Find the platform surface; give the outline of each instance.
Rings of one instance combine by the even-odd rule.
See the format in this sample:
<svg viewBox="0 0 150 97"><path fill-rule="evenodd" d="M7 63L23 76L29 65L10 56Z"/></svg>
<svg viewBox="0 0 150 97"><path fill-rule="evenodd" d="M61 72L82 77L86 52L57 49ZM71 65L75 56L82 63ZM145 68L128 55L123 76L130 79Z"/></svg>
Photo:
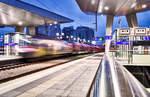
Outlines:
<svg viewBox="0 0 150 97"><path fill-rule="evenodd" d="M94 78L96 74L96 72L100 64L101 59L103 54L96 54L94 55L80 59L73 61L51 68L35 73L29 75L13 80L0 84L0 97L86 97L88 93Z"/></svg>
<svg viewBox="0 0 150 97"><path fill-rule="evenodd" d="M12 60L21 59L23 57L17 56L12 56L0 55L0 62L3 61L7 61Z"/></svg>

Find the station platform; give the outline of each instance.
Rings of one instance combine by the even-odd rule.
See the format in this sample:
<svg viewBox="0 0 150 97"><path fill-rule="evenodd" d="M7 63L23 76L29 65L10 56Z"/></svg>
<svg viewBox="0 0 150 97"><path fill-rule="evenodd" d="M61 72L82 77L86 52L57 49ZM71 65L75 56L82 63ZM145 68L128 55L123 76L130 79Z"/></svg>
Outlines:
<svg viewBox="0 0 150 97"><path fill-rule="evenodd" d="M4 55L0 55L0 65L10 64L14 63L14 64L21 60L23 58L20 56L10 56Z"/></svg>
<svg viewBox="0 0 150 97"><path fill-rule="evenodd" d="M21 59L23 57L17 56L12 56L0 55L0 62L3 61L8 61L12 60Z"/></svg>
<svg viewBox="0 0 150 97"><path fill-rule="evenodd" d="M55 67L40 71L40 72L35 73L22 77L3 83L0 84L0 97L87 97L89 91L91 86L94 79L99 66L100 66L100 62L102 58L103 54L104 53L98 53L100 54L95 54L91 56L80 59L66 63L62 65L56 66Z"/></svg>

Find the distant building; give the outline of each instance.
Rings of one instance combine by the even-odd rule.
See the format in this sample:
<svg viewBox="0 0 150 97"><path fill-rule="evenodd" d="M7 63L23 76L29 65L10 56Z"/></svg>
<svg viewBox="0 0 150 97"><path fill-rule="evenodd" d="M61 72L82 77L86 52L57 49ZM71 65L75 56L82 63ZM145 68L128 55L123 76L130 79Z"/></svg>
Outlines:
<svg viewBox="0 0 150 97"><path fill-rule="evenodd" d="M46 25L45 27L45 25L37 27L36 28L36 34L39 35L45 36L53 39L60 39L72 42L78 42L87 44L91 44L94 39L94 30L88 27L84 26L80 26L75 29L74 28L73 26L65 27L64 27L61 32L60 24L55 24L51 25ZM29 29L25 30L28 31L28 30Z"/></svg>
<svg viewBox="0 0 150 97"><path fill-rule="evenodd" d="M71 27L65 27L62 29L62 33L64 33L63 40L72 41L76 41L77 35L76 30L72 27L74 26L69 26Z"/></svg>
<svg viewBox="0 0 150 97"><path fill-rule="evenodd" d="M80 41L80 42L88 44L91 44L92 40L93 42L94 36L94 30L88 27L83 26L79 26L79 28L78 26L76 30L78 38Z"/></svg>
<svg viewBox="0 0 150 97"><path fill-rule="evenodd" d="M45 36L51 38L56 39L57 38L61 38L62 37L61 32L60 24L51 24L53 25L48 25L44 26L46 25L36 27L36 34L39 35Z"/></svg>
<svg viewBox="0 0 150 97"><path fill-rule="evenodd" d="M64 27L62 31L62 33L64 33L63 39L69 41L73 41L82 43L91 44L91 43L94 38L94 30L88 27L82 26L80 26L75 29L74 30L73 26L69 26L71 27Z"/></svg>

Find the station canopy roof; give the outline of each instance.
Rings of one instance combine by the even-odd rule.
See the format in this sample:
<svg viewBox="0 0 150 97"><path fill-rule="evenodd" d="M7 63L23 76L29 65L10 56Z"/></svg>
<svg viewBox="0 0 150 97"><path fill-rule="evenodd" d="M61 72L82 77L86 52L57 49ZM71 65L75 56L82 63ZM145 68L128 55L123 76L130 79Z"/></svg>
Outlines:
<svg viewBox="0 0 150 97"><path fill-rule="evenodd" d="M3 26L37 26L46 24L63 23L72 22L74 21L70 19L65 17L49 11L38 7L24 2L23 1L15 0L0 0L0 25Z"/></svg>
<svg viewBox="0 0 150 97"><path fill-rule="evenodd" d="M120 15L125 15L134 13L138 12L147 11L145 10L150 10L150 0L76 0L79 6L82 11L88 14L98 13L99 14L105 14Z"/></svg>

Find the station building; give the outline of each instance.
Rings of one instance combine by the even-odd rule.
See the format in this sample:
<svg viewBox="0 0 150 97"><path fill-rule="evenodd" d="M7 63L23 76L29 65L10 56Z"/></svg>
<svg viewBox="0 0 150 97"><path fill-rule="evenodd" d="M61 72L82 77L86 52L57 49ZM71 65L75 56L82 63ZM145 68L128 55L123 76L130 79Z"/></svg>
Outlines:
<svg viewBox="0 0 150 97"><path fill-rule="evenodd" d="M135 63L133 64L140 63L142 64L149 63L150 61L149 62L150 56L150 29L148 28L122 28L120 29L116 29L115 33L114 33L112 41L112 46L110 47L114 48L115 52L115 56L119 58L129 59L128 60L129 63ZM142 55L142 59L141 57Z"/></svg>
<svg viewBox="0 0 150 97"><path fill-rule="evenodd" d="M75 41L73 42L78 41L77 39L77 35L76 31L73 26L68 26L70 27L64 27L62 30L62 31L64 34L63 39L69 41Z"/></svg>
<svg viewBox="0 0 150 97"><path fill-rule="evenodd" d="M36 31L37 35L41 35L54 39L60 38L61 37L60 34L61 36L61 31L60 24L51 24L49 25L44 25L36 27Z"/></svg>

